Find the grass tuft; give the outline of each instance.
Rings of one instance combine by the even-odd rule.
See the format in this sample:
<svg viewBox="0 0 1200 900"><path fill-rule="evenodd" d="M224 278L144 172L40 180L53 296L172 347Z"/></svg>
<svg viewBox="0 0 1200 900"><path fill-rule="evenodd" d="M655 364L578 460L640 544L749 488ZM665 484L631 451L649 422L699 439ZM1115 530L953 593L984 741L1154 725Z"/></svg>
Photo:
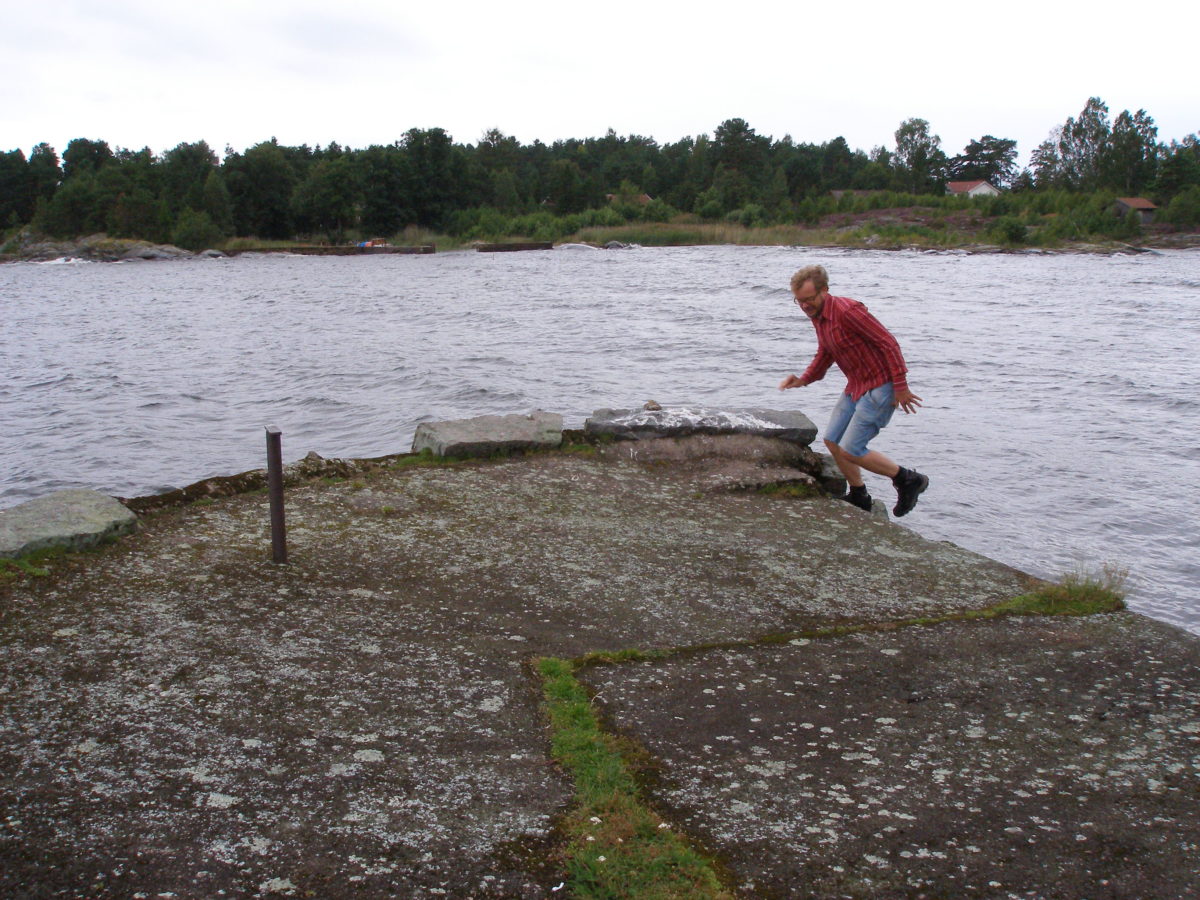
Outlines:
<svg viewBox="0 0 1200 900"><path fill-rule="evenodd" d="M542 658L537 662L552 733L551 748L555 758L575 780L575 805L563 824L567 839L566 864L571 897L593 898L733 898L731 893L722 888L713 864L642 802L635 777L626 759L635 755L633 748L617 737L603 732L587 691L575 676L576 664L558 658Z"/></svg>
<svg viewBox="0 0 1200 900"><path fill-rule="evenodd" d="M1059 581L992 607L998 615L1081 616L1125 610L1124 585L1128 575L1126 570L1110 566L1104 568L1099 575L1069 574Z"/></svg>
<svg viewBox="0 0 1200 900"><path fill-rule="evenodd" d="M50 566L45 564L52 561L66 558L75 553L82 552L77 550L73 551L64 547L54 546L35 550L16 558L0 558L0 581L6 581L14 579L22 575L37 578L47 577L50 573Z"/></svg>
<svg viewBox="0 0 1200 900"><path fill-rule="evenodd" d="M387 464L389 468L397 469L416 467L455 466L466 460L449 457L436 456L431 449L426 448L416 453L402 455L391 459Z"/></svg>
<svg viewBox="0 0 1200 900"><path fill-rule="evenodd" d="M14 559L6 558L0 558L0 581L13 579L22 574L33 577L47 577L50 569L36 566L25 558Z"/></svg>

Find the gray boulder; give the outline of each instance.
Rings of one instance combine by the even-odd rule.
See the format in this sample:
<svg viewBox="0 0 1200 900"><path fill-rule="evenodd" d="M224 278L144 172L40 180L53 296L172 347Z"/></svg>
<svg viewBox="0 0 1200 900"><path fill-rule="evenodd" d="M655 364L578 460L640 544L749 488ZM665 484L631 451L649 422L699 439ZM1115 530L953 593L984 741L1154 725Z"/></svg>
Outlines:
<svg viewBox="0 0 1200 900"><path fill-rule="evenodd" d="M563 417L558 414L539 411L526 415L488 415L467 419L419 424L415 434L412 448L415 453L428 449L436 456L451 457L473 457L490 456L499 452L534 449L552 449L562 444Z"/></svg>
<svg viewBox="0 0 1200 900"><path fill-rule="evenodd" d="M121 255L121 259L132 260L136 259L149 260L172 260L191 257L192 253L172 245L153 245L135 246L130 248Z"/></svg>
<svg viewBox="0 0 1200 900"><path fill-rule="evenodd" d="M839 496L847 492L848 486L844 476L831 455L824 453L815 454L819 467L814 474L823 490L835 496Z"/></svg>
<svg viewBox="0 0 1200 900"><path fill-rule="evenodd" d="M111 538L135 531L137 522L136 515L114 498L87 489L70 489L56 492L4 510L0 510L0 558L14 558L40 549L59 547L75 550L94 545Z"/></svg>
<svg viewBox="0 0 1200 900"><path fill-rule="evenodd" d="M597 409L585 423L586 433L629 439L680 437L701 434L718 435L741 434L775 438L806 446L816 438L817 428L806 415L797 411L782 411L759 408L725 410L699 407L666 407L655 409Z"/></svg>

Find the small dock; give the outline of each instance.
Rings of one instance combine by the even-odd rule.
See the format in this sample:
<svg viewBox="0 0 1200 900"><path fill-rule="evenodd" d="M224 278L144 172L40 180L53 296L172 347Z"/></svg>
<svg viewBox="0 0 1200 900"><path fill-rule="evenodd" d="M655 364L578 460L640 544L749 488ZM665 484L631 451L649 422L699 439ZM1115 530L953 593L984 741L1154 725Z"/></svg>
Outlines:
<svg viewBox="0 0 1200 900"><path fill-rule="evenodd" d="M406 246L388 245L320 245L291 247L288 251L307 255L368 255L391 254L432 254L436 252L436 247L432 244Z"/></svg>
<svg viewBox="0 0 1200 900"><path fill-rule="evenodd" d="M476 248L478 252L506 252L536 250L549 250L553 249L553 242L506 242L504 243L493 243L479 244Z"/></svg>

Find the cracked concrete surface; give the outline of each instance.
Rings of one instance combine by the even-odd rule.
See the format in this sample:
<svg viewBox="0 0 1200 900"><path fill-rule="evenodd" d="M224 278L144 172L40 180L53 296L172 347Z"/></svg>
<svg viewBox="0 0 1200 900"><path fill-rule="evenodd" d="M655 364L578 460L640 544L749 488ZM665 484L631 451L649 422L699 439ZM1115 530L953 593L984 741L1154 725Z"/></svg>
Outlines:
<svg viewBox="0 0 1200 900"><path fill-rule="evenodd" d="M1186 896L1196 885L1196 758L1197 647L1192 637L1133 615L946 624L778 644L753 642L834 625L889 622L985 607L1029 589L1029 576L949 544L932 542L835 500L705 491L688 465L555 454L446 467L369 469L332 483L318 479L288 488L289 566L272 565L266 495L231 496L142 515L139 534L95 551L50 562L51 575L0 584L0 895L20 897L407 896L553 897L564 867L554 821L570 805L571 785L552 763L528 662L533 656L714 645L657 663L586 669L605 715L649 749L658 766L647 797L722 860L742 896L1047 896L1049 856L1093 896Z"/></svg>

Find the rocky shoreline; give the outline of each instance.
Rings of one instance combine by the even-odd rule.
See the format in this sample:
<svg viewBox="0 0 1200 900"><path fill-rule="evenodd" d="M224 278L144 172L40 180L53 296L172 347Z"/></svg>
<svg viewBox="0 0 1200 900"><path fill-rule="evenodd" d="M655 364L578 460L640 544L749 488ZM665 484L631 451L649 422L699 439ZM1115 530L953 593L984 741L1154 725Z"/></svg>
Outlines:
<svg viewBox="0 0 1200 900"><path fill-rule="evenodd" d="M254 252L284 253L304 251L285 248L228 252L212 248L194 252L169 244L158 244L143 240L112 238L102 232L72 240L54 240L41 238L25 233L9 243L0 254L0 262L49 262L57 260L76 260L92 262L154 261L174 261L192 259L220 258ZM1007 247L995 244L981 243L958 247L936 248L878 243L865 246L857 243L844 245L845 249L919 250L928 253L963 254L998 254L1007 253L1030 254L1089 253L1105 254L1122 253L1129 254L1148 253L1166 249L1200 249L1200 233L1154 234L1137 244L1118 241L1102 242L1077 242L1053 248L1027 247ZM416 252L417 248L396 248L408 252ZM477 249L472 245L462 249ZM820 245L832 247L843 245Z"/></svg>
<svg viewBox="0 0 1200 900"><path fill-rule="evenodd" d="M9 253L0 256L0 261L46 262L56 260L77 260L103 262L113 262L137 260L156 261L201 258L221 258L228 254L211 248L197 253L168 244L156 244L148 241L112 238L102 232L74 240L44 240L25 235L15 248L9 246Z"/></svg>

